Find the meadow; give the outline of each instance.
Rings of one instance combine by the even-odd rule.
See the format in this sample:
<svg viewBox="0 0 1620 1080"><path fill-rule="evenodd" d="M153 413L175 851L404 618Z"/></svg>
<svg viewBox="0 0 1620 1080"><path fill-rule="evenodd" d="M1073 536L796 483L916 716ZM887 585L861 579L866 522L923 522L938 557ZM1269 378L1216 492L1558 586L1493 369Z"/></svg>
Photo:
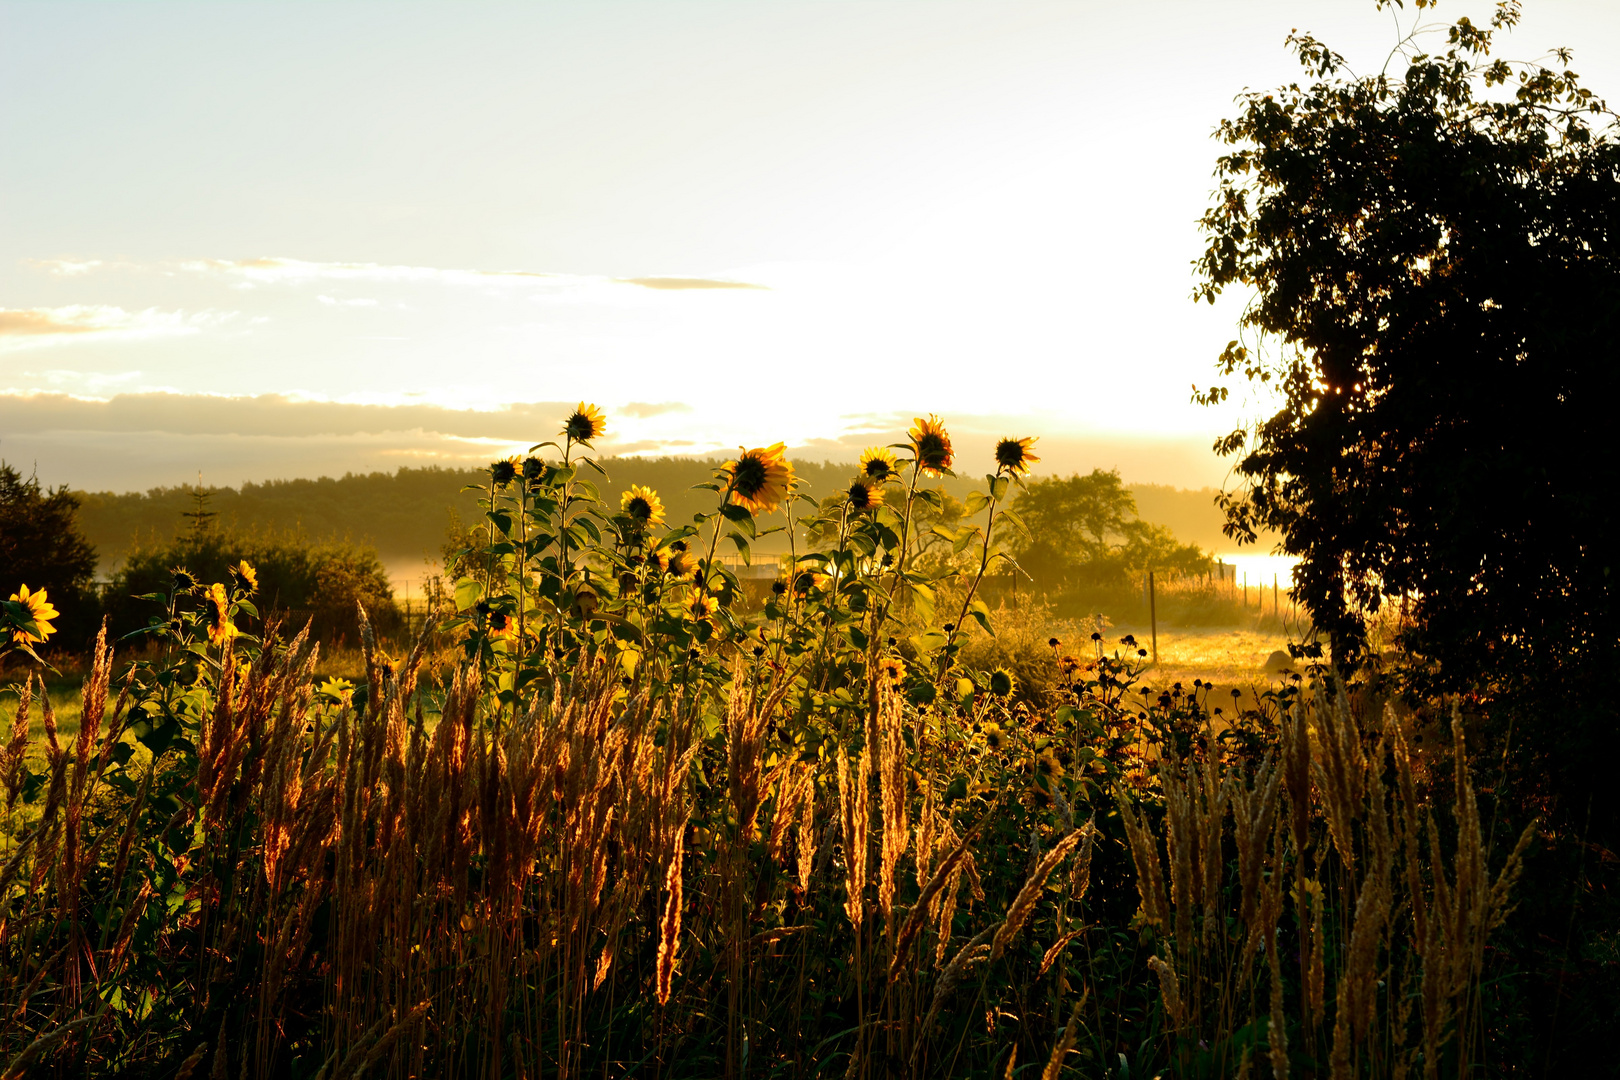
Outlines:
<svg viewBox="0 0 1620 1080"><path fill-rule="evenodd" d="M689 524L642 484L616 491L590 453L602 416L583 404L553 441L478 477L479 520L449 561L456 570L409 636L380 636L362 605L358 647L336 654L258 605L256 568L241 562L216 581L177 568L138 640L98 643L76 679L26 664L8 702L10 736L0 753L0 1075L173 1077L906 1076L1460 1076L1497 1067L1509 1052L1493 937L1509 912L1537 827L1481 812L1460 703L1387 701L1377 685L1304 656L1264 671L1291 634L1275 615L1199 632L1070 616L986 593L1023 522L1012 499L1036 459L1033 439L1003 439L959 517L943 517L938 479L965 471L939 418L919 418L902 445L872 448L835 494L807 497L778 444L715 466ZM786 573L762 580L740 572L769 537L787 546Z"/></svg>

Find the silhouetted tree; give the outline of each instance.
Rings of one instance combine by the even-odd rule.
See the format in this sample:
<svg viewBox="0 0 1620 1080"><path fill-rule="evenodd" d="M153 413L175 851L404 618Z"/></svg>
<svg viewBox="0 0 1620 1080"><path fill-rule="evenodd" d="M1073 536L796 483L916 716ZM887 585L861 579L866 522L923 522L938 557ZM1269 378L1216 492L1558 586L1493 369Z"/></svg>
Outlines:
<svg viewBox="0 0 1620 1080"><path fill-rule="evenodd" d="M79 499L65 487L44 488L35 476L24 479L18 470L0 460L0 599L11 595L25 584L32 590L45 589L52 604L61 612L51 644L77 648L94 629L99 610L91 585L97 562L96 551L82 534L77 517Z"/></svg>
<svg viewBox="0 0 1620 1080"><path fill-rule="evenodd" d="M1277 414L1216 444L1236 461L1242 488L1227 495L1228 535L1249 539L1262 526L1285 533L1284 549L1301 557L1298 592L1345 658L1364 642L1363 614L1400 595L1416 601L1415 647L1437 660L1455 686L1536 671L1567 673L1569 657L1614 650L1615 457L1613 449L1620 311L1620 158L1609 111L1567 71L1489 60L1491 32L1463 20L1450 28L1446 52L1430 56L1403 42L1404 77L1349 75L1341 57L1307 35L1289 38L1303 64L1320 81L1242 97L1243 112L1218 130L1232 151L1218 160L1219 189L1202 222L1209 246L1198 266L1204 298L1237 284L1255 290L1241 323L1257 340L1228 345L1219 370L1274 385L1284 402ZM1501 30L1517 21L1517 5L1503 4L1491 24ZM1217 386L1198 396L1211 403L1227 395Z"/></svg>

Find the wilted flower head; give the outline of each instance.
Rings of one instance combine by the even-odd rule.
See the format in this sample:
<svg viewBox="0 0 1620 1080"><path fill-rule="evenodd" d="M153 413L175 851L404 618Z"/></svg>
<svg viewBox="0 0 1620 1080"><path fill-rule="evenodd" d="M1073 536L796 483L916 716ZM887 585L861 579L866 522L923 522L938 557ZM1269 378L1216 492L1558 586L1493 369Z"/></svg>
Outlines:
<svg viewBox="0 0 1620 1080"><path fill-rule="evenodd" d="M596 405L580 402L566 420L562 434L573 441L587 444L605 433L605 416Z"/></svg>
<svg viewBox="0 0 1620 1080"><path fill-rule="evenodd" d="M859 464L861 474L868 479L881 483L891 478L897 471L895 454L887 447L871 447L862 452Z"/></svg>
<svg viewBox="0 0 1620 1080"><path fill-rule="evenodd" d="M633 484L630 489L621 495L621 511L639 525L645 527L655 526L663 522L665 515L663 504L654 490Z"/></svg>
<svg viewBox="0 0 1620 1080"><path fill-rule="evenodd" d="M517 466L515 460L510 458L495 461L490 465L491 478L494 486L503 487L511 483L517 474Z"/></svg>
<svg viewBox="0 0 1620 1080"><path fill-rule="evenodd" d="M995 448L995 456L998 469L1010 474L1027 475L1032 465L1042 460L1032 452L1032 446L1037 441L1036 437L1018 438L1007 437L998 441Z"/></svg>
<svg viewBox="0 0 1620 1080"><path fill-rule="evenodd" d="M238 631L230 620L230 609L229 600L223 584L215 583L208 588L205 593L208 637L213 645L223 645L236 635Z"/></svg>
<svg viewBox="0 0 1620 1080"><path fill-rule="evenodd" d="M850 510L857 512L872 510L883 502L883 490L879 483L864 476L854 480L846 492Z"/></svg>
<svg viewBox="0 0 1620 1080"><path fill-rule="evenodd" d="M243 559L229 568L229 572L242 590L248 593L256 592L258 587L256 570L247 560Z"/></svg>
<svg viewBox="0 0 1620 1080"><path fill-rule="evenodd" d="M794 468L786 458L784 444L779 442L769 447L744 450L735 461L726 463L724 470L729 480L732 502L754 513L765 513L775 510L787 495L794 478Z"/></svg>
<svg viewBox="0 0 1620 1080"><path fill-rule="evenodd" d="M37 633L31 633L18 629L12 631L12 642L19 644L43 643L55 630L48 621L58 617L59 613L49 601L45 588L32 593L24 583L9 599L22 605L28 613L30 621L34 623Z"/></svg>
<svg viewBox="0 0 1620 1080"><path fill-rule="evenodd" d="M925 475L938 476L950 469L954 459L951 441L942 421L936 414L931 414L926 418L916 418L908 433L912 443L917 466Z"/></svg>

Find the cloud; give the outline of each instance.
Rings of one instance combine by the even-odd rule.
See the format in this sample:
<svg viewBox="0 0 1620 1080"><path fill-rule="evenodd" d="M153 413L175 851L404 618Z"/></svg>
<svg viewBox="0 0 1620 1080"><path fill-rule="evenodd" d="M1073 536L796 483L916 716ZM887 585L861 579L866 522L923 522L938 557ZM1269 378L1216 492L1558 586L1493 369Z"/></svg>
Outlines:
<svg viewBox="0 0 1620 1080"><path fill-rule="evenodd" d="M206 259L185 261L178 264L179 269L189 273L236 278L245 284L299 284L317 281L358 281L406 284L488 285L494 283L535 283L559 280L559 275L522 271L494 271L350 262L316 262L278 257L262 257L243 260Z"/></svg>
<svg viewBox="0 0 1620 1080"><path fill-rule="evenodd" d="M643 419L661 415L680 413L689 413L693 411L692 406L678 402L652 403L632 402L618 407L616 411L620 413L634 418Z"/></svg>
<svg viewBox="0 0 1620 1080"><path fill-rule="evenodd" d="M101 260L62 260L25 260L26 264L43 269L54 276L80 276L108 265Z"/></svg>
<svg viewBox="0 0 1620 1080"><path fill-rule="evenodd" d="M380 301L370 298L356 298L342 299L322 294L317 296L317 301L324 305L351 307L379 307Z"/></svg>
<svg viewBox="0 0 1620 1080"><path fill-rule="evenodd" d="M615 278L616 282L657 290L749 289L764 290L770 287L758 284L717 279L690 277L638 277L634 278Z"/></svg>
<svg viewBox="0 0 1620 1080"><path fill-rule="evenodd" d="M192 334L221 324L236 316L235 312L202 311L188 315L182 311L166 312L153 308L132 312L119 307L102 305L69 305L55 308L0 309L0 348L16 348L91 335L107 337L142 337Z"/></svg>

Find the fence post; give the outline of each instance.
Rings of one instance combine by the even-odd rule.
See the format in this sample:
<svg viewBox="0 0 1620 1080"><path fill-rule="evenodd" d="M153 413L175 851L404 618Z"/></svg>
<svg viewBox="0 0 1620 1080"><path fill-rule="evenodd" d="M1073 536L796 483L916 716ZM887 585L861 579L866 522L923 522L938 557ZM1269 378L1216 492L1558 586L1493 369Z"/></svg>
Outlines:
<svg viewBox="0 0 1620 1080"><path fill-rule="evenodd" d="M1150 570L1148 576L1148 584L1153 662L1156 666L1158 662L1156 620L1156 595L1154 573Z"/></svg>

